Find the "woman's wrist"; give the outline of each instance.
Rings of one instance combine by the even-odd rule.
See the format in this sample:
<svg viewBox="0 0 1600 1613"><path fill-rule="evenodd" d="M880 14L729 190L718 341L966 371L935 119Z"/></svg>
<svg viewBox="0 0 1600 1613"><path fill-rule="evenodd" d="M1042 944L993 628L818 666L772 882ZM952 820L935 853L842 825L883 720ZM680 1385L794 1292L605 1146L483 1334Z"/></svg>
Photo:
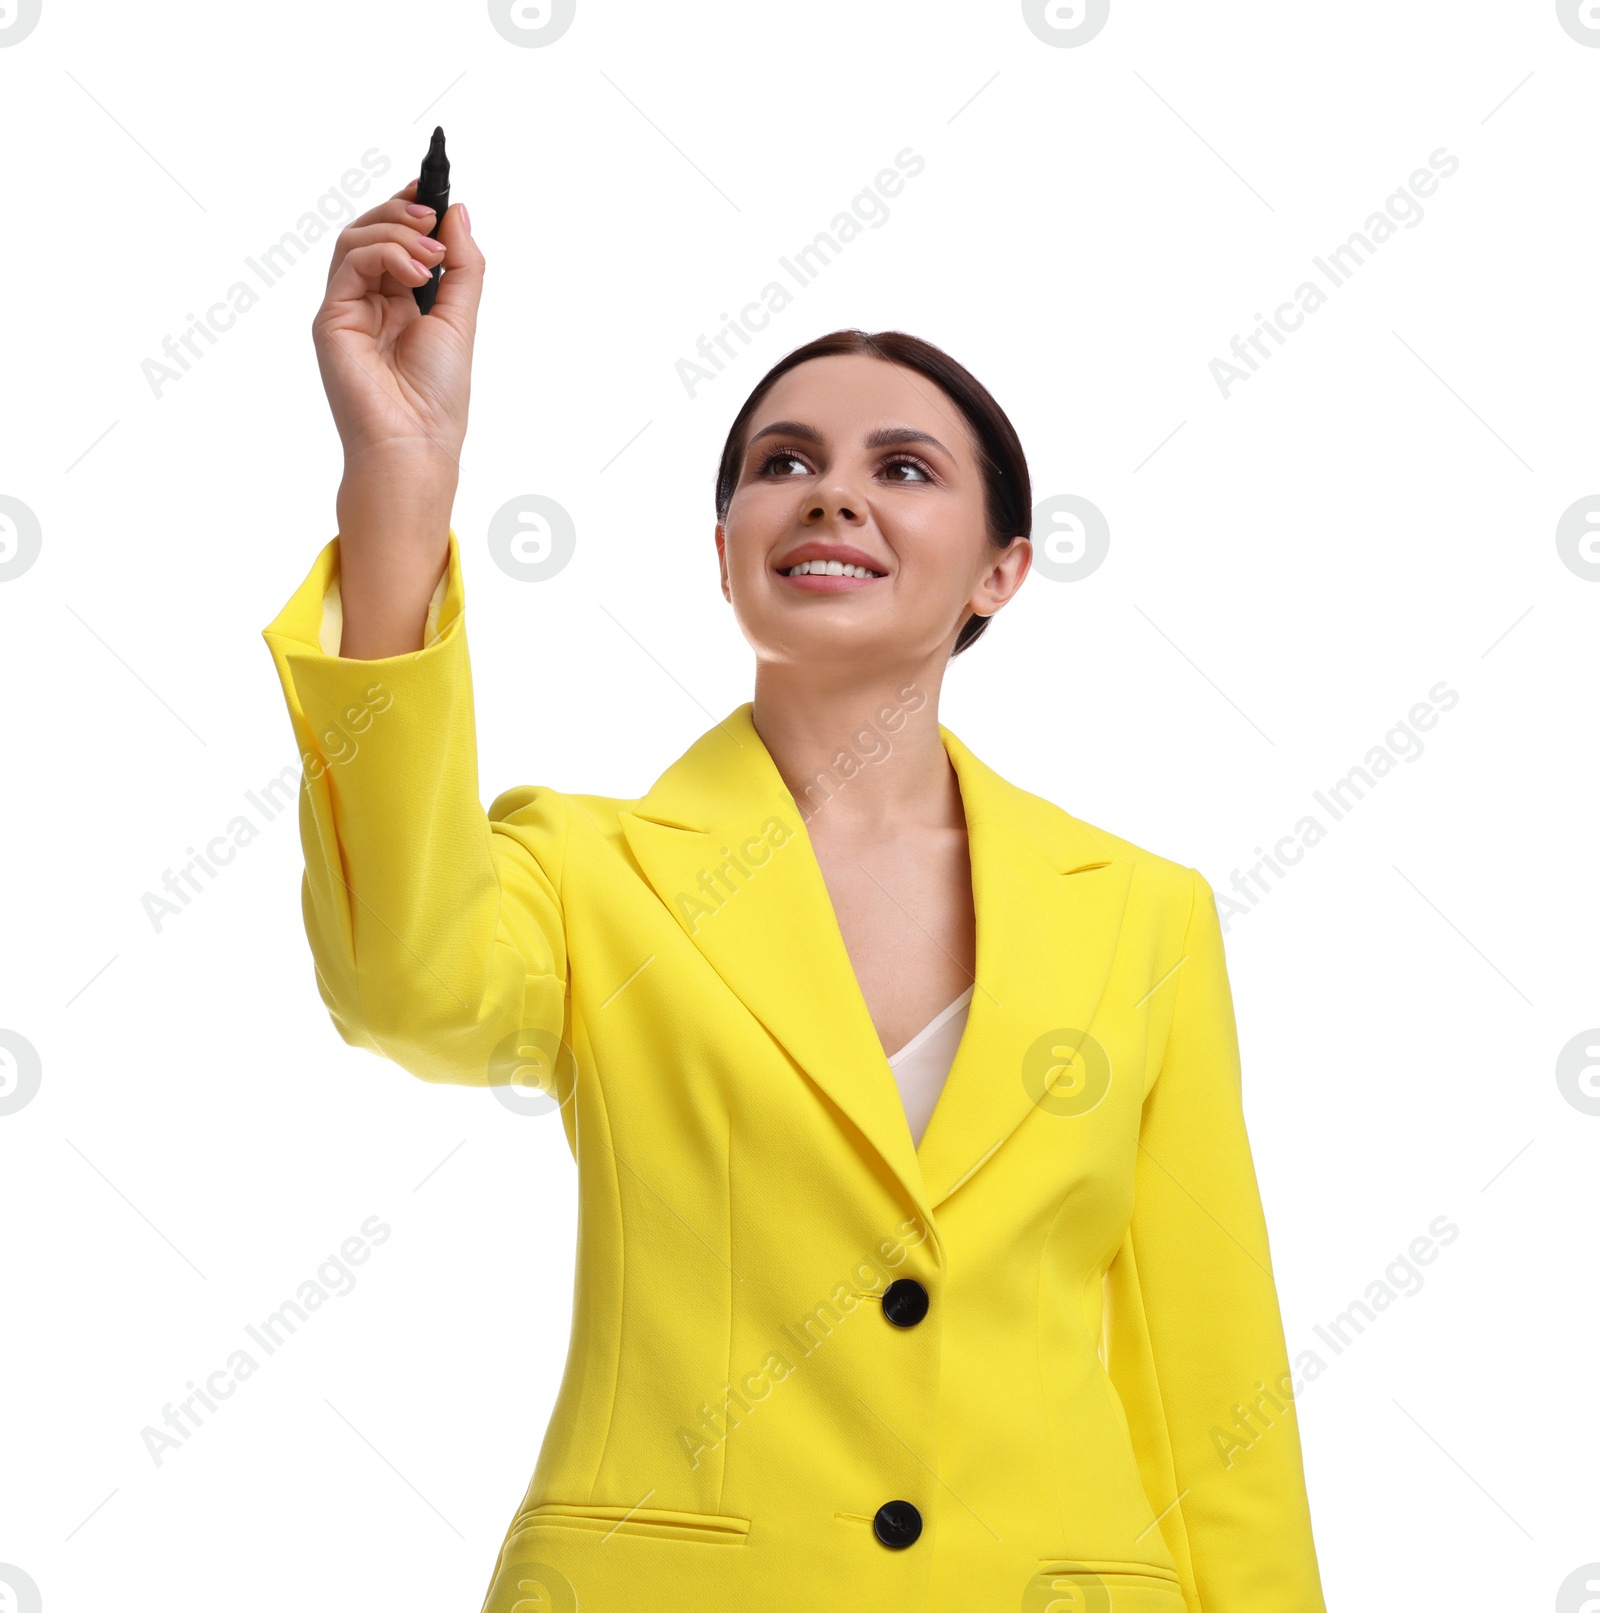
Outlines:
<svg viewBox="0 0 1600 1613"><path fill-rule="evenodd" d="M423 644L428 605L447 564L454 479L412 477L400 466L369 459L347 468L337 499L340 545L340 588L343 616L342 656L374 659L420 650Z"/></svg>

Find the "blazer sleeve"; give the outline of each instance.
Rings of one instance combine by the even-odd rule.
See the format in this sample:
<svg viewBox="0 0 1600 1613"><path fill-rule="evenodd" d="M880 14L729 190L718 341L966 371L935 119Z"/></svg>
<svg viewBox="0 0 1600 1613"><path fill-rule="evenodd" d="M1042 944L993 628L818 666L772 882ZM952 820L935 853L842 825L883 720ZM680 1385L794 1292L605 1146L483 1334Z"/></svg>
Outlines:
<svg viewBox="0 0 1600 1613"><path fill-rule="evenodd" d="M1325 1613L1283 1332L1265 1221L1242 1110L1239 1044L1219 918L1211 886L1191 867L1191 908L1175 978L1176 993L1162 1064L1144 1102L1135 1170L1135 1200L1127 1236L1109 1272L1109 1369L1129 1417L1147 1493L1182 1577L1191 1613Z"/></svg>
<svg viewBox="0 0 1600 1613"><path fill-rule="evenodd" d="M384 1055L424 1080L470 1085L537 1084L551 1092L568 1025L567 960L561 888L571 802L559 792L535 787L514 792L515 809L492 821L479 800L474 713L458 540L450 532L448 566L431 639L419 652L375 660L345 659L323 644L325 603L338 576L338 538L331 540L277 618L265 629L295 734L302 770L299 817L305 865L301 905L321 996L343 1040Z"/></svg>

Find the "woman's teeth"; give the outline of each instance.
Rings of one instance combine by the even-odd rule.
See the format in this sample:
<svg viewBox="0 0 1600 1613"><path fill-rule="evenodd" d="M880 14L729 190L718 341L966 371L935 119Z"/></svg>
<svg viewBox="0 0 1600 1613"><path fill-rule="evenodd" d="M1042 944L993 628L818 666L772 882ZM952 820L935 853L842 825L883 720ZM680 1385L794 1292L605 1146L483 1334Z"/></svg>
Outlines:
<svg viewBox="0 0 1600 1613"><path fill-rule="evenodd" d="M821 575L861 577L879 577L885 574L861 566L849 565L836 561L808 560L791 567L784 574L788 576Z"/></svg>

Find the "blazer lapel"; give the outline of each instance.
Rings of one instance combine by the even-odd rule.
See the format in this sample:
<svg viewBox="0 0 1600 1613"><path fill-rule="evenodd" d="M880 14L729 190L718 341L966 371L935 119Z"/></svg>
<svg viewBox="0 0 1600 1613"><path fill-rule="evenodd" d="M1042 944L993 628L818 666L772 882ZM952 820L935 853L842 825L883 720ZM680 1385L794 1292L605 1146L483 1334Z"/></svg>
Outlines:
<svg viewBox="0 0 1600 1613"><path fill-rule="evenodd" d="M1108 855L1105 837L993 773L944 727L940 731L958 778L968 824L976 919L976 982L963 1039L920 1146L914 1146L897 1088L855 974L801 813L753 725L748 701L705 734L659 778L637 807L620 814L623 833L648 881L712 968L894 1174L924 1217L983 1166L1039 1100L1044 1064L1028 1055L1048 1032L1088 1032L1106 985L1132 866Z"/></svg>
<svg viewBox="0 0 1600 1613"><path fill-rule="evenodd" d="M916 1154L931 1206L938 1206L983 1167L1041 1100L1057 1101L1086 1070L1079 1049L1093 1048L1092 1029L1107 985L1130 885L1132 863L1112 856L1110 838L1006 780L975 757L950 731L940 729L961 786L968 827L976 926L976 981L963 1038Z"/></svg>

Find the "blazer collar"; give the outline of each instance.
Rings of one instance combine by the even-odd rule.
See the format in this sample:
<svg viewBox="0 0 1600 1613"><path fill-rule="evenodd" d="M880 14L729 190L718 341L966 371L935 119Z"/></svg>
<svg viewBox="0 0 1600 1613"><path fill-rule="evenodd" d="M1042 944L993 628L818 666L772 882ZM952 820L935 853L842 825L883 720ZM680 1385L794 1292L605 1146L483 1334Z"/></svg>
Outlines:
<svg viewBox="0 0 1600 1613"><path fill-rule="evenodd" d="M1112 838L1002 778L941 724L940 734L957 776L968 826L976 926L976 980L964 1036L920 1145L914 1145L896 1084L857 980L801 812L755 728L748 701L699 738L620 819L627 842L655 891L717 974L897 1177L930 1226L932 1211L988 1163L1040 1099L1047 1069L1061 1064L1060 1044L1090 1031L1109 976L1133 868Z"/></svg>

